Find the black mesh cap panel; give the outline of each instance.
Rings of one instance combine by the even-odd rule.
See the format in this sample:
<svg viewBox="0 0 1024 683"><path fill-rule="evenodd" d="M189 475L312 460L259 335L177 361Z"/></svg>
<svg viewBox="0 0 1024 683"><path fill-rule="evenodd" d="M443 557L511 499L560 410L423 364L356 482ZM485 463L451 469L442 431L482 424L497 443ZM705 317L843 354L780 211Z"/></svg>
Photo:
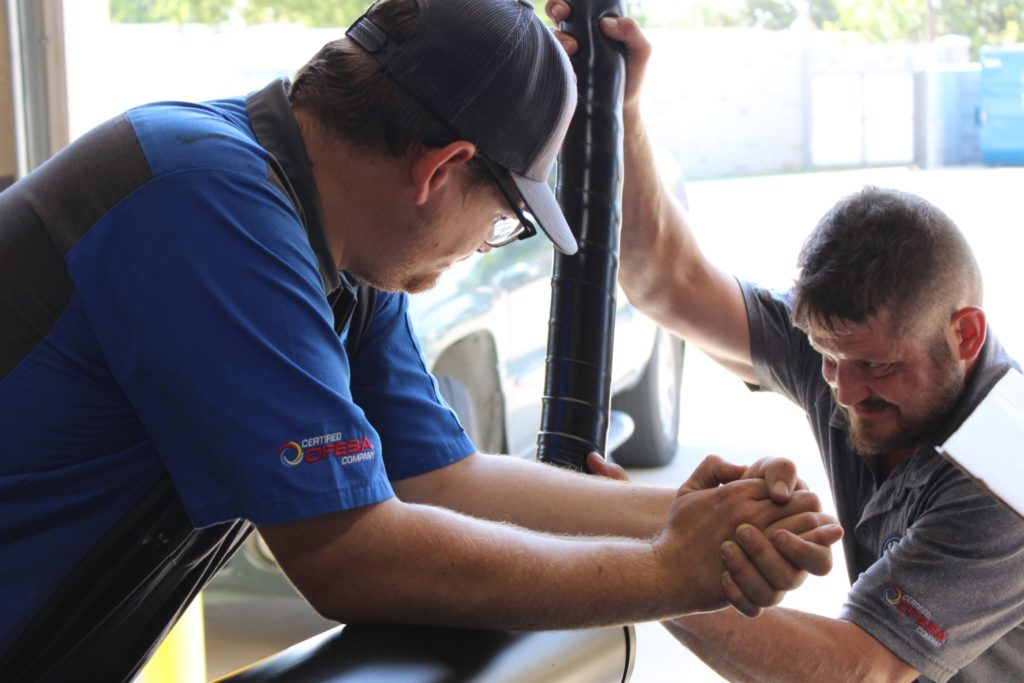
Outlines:
<svg viewBox="0 0 1024 683"><path fill-rule="evenodd" d="M391 76L416 100L465 140L474 143L481 154L508 170L516 180L546 181L576 105L576 90L571 66L561 46L539 19L532 5L524 0L418 0L419 15L412 37L397 45L381 29L365 16L356 21L346 35L374 56ZM559 248L572 254L576 244L552 193L532 192L528 205L534 215L547 217L540 225Z"/></svg>

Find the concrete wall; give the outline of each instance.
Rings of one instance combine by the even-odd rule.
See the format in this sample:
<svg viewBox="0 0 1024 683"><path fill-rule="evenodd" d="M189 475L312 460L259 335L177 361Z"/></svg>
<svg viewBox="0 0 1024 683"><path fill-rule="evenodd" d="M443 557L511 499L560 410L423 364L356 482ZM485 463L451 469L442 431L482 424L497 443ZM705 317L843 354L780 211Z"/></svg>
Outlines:
<svg viewBox="0 0 1024 683"><path fill-rule="evenodd" d="M803 59L802 46L785 33L738 29L732 30L653 30L648 33L655 48L645 84L643 108L648 127L660 146L669 149L689 178L755 174L802 169L804 164Z"/></svg>
<svg viewBox="0 0 1024 683"><path fill-rule="evenodd" d="M787 172L834 167L917 163L923 165L975 163L980 160L974 111L977 100L977 65L968 62L969 44L964 38L944 38L931 45L869 45L853 43L840 34L796 30L781 32L742 29L664 30L648 31L654 50L645 85L644 115L662 157L671 157L689 179Z"/></svg>

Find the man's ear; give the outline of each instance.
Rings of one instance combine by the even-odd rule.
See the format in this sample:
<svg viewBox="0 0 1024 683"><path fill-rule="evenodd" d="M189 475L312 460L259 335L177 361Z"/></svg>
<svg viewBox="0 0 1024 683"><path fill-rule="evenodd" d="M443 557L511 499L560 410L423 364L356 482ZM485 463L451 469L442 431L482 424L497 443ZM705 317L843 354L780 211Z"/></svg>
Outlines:
<svg viewBox="0 0 1024 683"><path fill-rule="evenodd" d="M425 204L436 191L452 180L454 171L469 162L476 154L476 146L467 141L457 140L443 147L435 148L422 147L413 152L411 174L415 187L415 204L419 206Z"/></svg>
<svg viewBox="0 0 1024 683"><path fill-rule="evenodd" d="M981 350L986 338L987 328L985 312L980 308L975 306L967 306L956 311L951 318L951 326L957 351L957 356L961 361L972 362L976 359Z"/></svg>

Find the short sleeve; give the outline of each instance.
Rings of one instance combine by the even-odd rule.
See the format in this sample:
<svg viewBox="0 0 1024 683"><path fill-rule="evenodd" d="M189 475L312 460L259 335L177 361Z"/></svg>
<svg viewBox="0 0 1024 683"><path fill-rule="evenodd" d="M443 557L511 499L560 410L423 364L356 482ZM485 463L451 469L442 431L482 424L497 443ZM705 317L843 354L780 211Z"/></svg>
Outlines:
<svg viewBox="0 0 1024 683"><path fill-rule="evenodd" d="M286 198L265 180L266 162L252 154L254 169L233 166L165 173L145 185L107 214L68 254L69 271L81 291L85 308L117 381L143 425L196 527L236 518L271 524L375 503L393 495L385 474L379 437L351 396L349 363L333 326L317 263L298 216Z"/></svg>
<svg viewBox="0 0 1024 683"><path fill-rule="evenodd" d="M751 344L751 352L755 373L761 388L779 393L805 408L813 404L821 391L820 356L810 345L804 332L793 325L789 293L777 292L743 281L739 281L747 310Z"/></svg>
<svg viewBox="0 0 1024 683"><path fill-rule="evenodd" d="M429 373L409 318L407 294L379 293L371 324L352 360L352 394L380 434L385 454L385 464L390 480L398 480L425 473L461 460L476 450L453 411L441 397L434 377Z"/></svg>
<svg viewBox="0 0 1024 683"><path fill-rule="evenodd" d="M840 617L857 624L931 681L946 681L1024 621L1024 523L951 466L931 493L928 511L854 583Z"/></svg>

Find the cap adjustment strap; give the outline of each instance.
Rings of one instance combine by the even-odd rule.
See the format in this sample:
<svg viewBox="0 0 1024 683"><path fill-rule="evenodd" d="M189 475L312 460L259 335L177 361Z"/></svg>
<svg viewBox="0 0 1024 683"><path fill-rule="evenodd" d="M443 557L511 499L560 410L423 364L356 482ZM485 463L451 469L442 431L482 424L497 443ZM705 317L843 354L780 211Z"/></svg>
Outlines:
<svg viewBox="0 0 1024 683"><path fill-rule="evenodd" d="M364 15L354 22L346 32L346 35L370 54L376 54L384 50L387 44L388 38L387 33L370 19Z"/></svg>

